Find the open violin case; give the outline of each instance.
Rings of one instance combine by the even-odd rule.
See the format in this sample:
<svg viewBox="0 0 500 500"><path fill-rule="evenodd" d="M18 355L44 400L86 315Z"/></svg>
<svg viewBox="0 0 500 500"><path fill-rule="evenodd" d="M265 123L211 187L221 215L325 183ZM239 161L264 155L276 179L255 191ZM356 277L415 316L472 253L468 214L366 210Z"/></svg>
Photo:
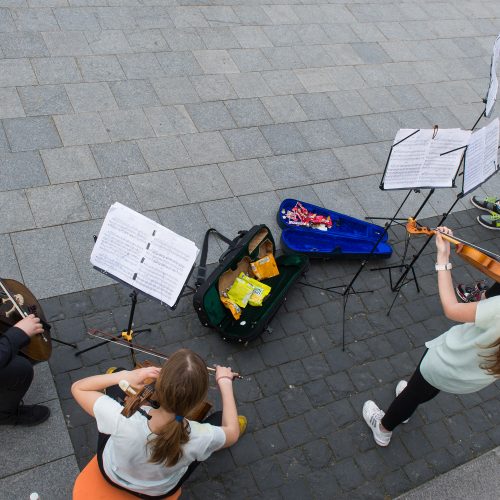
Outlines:
<svg viewBox="0 0 500 500"><path fill-rule="evenodd" d="M387 242L388 236L383 227L337 212L294 199L285 199L280 205L277 215L278 224L282 227L281 244L283 251L288 254L306 255L312 258L363 258L371 254L374 258L389 258L392 253L392 248ZM298 204L310 213L330 219L331 227L323 230L313 227L302 225L289 219L286 214L293 210ZM375 249L374 244L379 241Z"/></svg>
<svg viewBox="0 0 500 500"><path fill-rule="evenodd" d="M284 255L276 256L274 239L267 225L257 225L246 231L240 231L237 237L231 240L212 229L208 230L205 236L201 254L195 293L193 299L193 304L200 321L203 325L214 329L227 341L245 342L255 339L265 330L283 302L289 289L308 269L308 257L299 255ZM271 287L271 291L260 306L248 306L243 309L241 316L237 321L228 309L221 303L220 294L242 271L246 273L251 262L270 254L274 254L279 272L276 276L261 281ZM229 245L219 259L219 263L209 276L205 278L206 261L208 250L208 238L211 233Z"/></svg>

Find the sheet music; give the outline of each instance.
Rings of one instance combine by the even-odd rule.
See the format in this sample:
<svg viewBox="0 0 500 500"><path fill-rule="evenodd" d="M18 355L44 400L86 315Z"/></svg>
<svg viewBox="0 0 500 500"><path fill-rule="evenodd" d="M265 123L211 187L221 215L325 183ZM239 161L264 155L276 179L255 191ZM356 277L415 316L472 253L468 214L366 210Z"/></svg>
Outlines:
<svg viewBox="0 0 500 500"><path fill-rule="evenodd" d="M468 146L465 159L463 190L464 194L468 193L481 184L495 172L498 167L498 152L500 128L500 123L498 117L488 125L473 133Z"/></svg>
<svg viewBox="0 0 500 500"><path fill-rule="evenodd" d="M108 211L90 258L92 265L170 306L175 304L193 267L198 251L194 243L142 215L119 203L114 203Z"/></svg>
<svg viewBox="0 0 500 500"><path fill-rule="evenodd" d="M463 149L441 156L441 154L466 145L471 132L458 129L439 129L435 135L433 129L400 129L397 134L383 181L384 189L405 189L431 187L451 187L463 154Z"/></svg>
<svg viewBox="0 0 500 500"><path fill-rule="evenodd" d="M490 84L488 89L486 106L485 111L485 116L489 118L494 107L496 101L498 89L497 68L498 60L500 56L500 34L496 39L493 48L490 70Z"/></svg>

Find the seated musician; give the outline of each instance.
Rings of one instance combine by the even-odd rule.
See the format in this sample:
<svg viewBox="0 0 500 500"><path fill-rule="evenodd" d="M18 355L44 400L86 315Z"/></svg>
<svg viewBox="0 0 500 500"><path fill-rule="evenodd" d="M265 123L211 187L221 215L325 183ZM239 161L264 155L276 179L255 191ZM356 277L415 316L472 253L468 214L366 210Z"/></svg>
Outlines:
<svg viewBox="0 0 500 500"><path fill-rule="evenodd" d="M396 388L396 397L385 413L372 401L366 401L363 407L363 417L372 431L375 442L381 446L388 446L393 430L399 425L406 422L419 405L435 397L441 391L453 394L466 394L476 392L495 382L500 376L500 296L491 296L478 302L459 303L454 292L449 262L450 244L440 233L451 235L451 231L442 226L436 234L438 287L441 302L446 318L460 323L438 337L426 343L427 348L418 366L408 382L400 381Z"/></svg>
<svg viewBox="0 0 500 500"><path fill-rule="evenodd" d="M246 418L238 417L232 385L234 375L230 368L217 366L215 378L222 396L222 412L215 412L201 423L185 418L188 413L205 400L208 389L208 370L202 359L195 353L187 349L181 349L173 354L162 368L151 367L94 376L75 382L72 387L72 392L76 400L85 411L96 418L99 433L97 457L101 473L108 482L141 498L163 498L175 493L200 462L206 460L214 451L234 445L246 428ZM159 408L142 407L151 418L147 419L143 412L137 412L128 418L120 414L124 408L110 396L123 398L124 394L116 385L122 380L126 380L131 386L140 388L148 377L156 379L155 396L159 404Z"/></svg>
<svg viewBox="0 0 500 500"><path fill-rule="evenodd" d="M43 328L38 318L31 314L18 322L0 337L0 425L17 425L32 426L44 422L50 416L50 410L44 405L25 405L22 400L32 382L34 373L32 363L25 357L19 354L19 350L30 342L30 338L43 332Z"/></svg>

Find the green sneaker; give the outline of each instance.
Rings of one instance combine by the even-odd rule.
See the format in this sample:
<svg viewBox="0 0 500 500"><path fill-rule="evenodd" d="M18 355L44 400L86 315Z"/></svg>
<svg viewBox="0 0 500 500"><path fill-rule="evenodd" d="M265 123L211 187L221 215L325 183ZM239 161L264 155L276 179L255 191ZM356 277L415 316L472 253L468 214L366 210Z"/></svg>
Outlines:
<svg viewBox="0 0 500 500"><path fill-rule="evenodd" d="M480 225L489 229L498 230L500 230L500 214L491 211L490 215L481 215L477 217L477 221L478 221Z"/></svg>
<svg viewBox="0 0 500 500"><path fill-rule="evenodd" d="M494 197L488 197L482 198L477 196L473 196L470 201L476 207L482 210L490 212L494 212L500 214L500 198Z"/></svg>

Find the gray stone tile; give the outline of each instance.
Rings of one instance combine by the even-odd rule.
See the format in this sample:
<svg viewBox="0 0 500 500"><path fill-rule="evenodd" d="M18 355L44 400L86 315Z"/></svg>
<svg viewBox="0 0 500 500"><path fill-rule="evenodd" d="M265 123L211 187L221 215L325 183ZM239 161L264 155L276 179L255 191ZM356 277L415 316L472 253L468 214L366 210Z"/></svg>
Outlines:
<svg viewBox="0 0 500 500"><path fill-rule="evenodd" d="M118 107L107 83L105 82L97 82L95 83L87 83L67 84L65 87L70 100L76 113L83 113L97 111L104 111L117 110Z"/></svg>
<svg viewBox="0 0 500 500"><path fill-rule="evenodd" d="M372 88L370 89L363 89L359 90L360 94L368 104L374 112L378 113L397 110L400 106L396 100L391 94L388 89L382 88Z"/></svg>
<svg viewBox="0 0 500 500"><path fill-rule="evenodd" d="M14 233L11 236L25 284L37 298L43 298L73 292L83 288L67 242L61 226ZM73 453L71 442L59 441L63 438L59 435L57 440L58 446L53 448L52 454L58 454L62 452L66 455ZM30 433L31 451L26 455L27 460L38 460ZM19 467L20 456L16 456L17 467ZM44 446L44 455L47 460L47 448ZM52 415L51 420L56 419L57 415ZM19 444L20 435L15 442ZM65 445L70 447L64 449Z"/></svg>
<svg viewBox="0 0 500 500"><path fill-rule="evenodd" d="M244 127L257 126L261 125L272 124L273 120L260 100L256 98L251 99L239 99L226 101L225 104L239 127Z"/></svg>
<svg viewBox="0 0 500 500"><path fill-rule="evenodd" d="M238 98L235 92L224 75L199 75L197 76L192 76L190 79L195 88L196 91L202 101L214 101L232 99Z"/></svg>
<svg viewBox="0 0 500 500"><path fill-rule="evenodd" d="M192 202L197 202L217 199L231 197L232 193L217 165L207 165L199 167L194 167L176 170L177 176L181 183L188 198Z"/></svg>
<svg viewBox="0 0 500 500"><path fill-rule="evenodd" d="M19 93L27 116L64 114L74 112L63 85L41 85L35 86L19 87Z"/></svg>
<svg viewBox="0 0 500 500"><path fill-rule="evenodd" d="M312 23L314 24L309 24L301 25L296 27L296 31L299 36L304 44L305 45L311 45L330 44L331 40L330 39L323 29L320 24Z"/></svg>
<svg viewBox="0 0 500 500"><path fill-rule="evenodd" d="M110 81L117 80L122 80L126 79L125 75L117 58L115 55L110 55L98 56L94 56L78 57L78 63L84 80L88 82Z"/></svg>
<svg viewBox="0 0 500 500"><path fill-rule="evenodd" d="M5 58L43 57L50 54L40 33L30 32L14 32L10 33L0 33L0 46Z"/></svg>
<svg viewBox="0 0 500 500"><path fill-rule="evenodd" d="M0 153L8 153L10 152L10 148L5 134L3 126L0 126Z"/></svg>
<svg viewBox="0 0 500 500"><path fill-rule="evenodd" d="M311 184L312 180L303 166L295 155L281 155L283 156L278 156L260 159L262 165L273 185L276 189L280 189L304 185Z"/></svg>
<svg viewBox="0 0 500 500"><path fill-rule="evenodd" d="M275 95L280 95L297 94L305 91L303 86L292 70L276 70L274 71L265 71L262 76Z"/></svg>
<svg viewBox="0 0 500 500"><path fill-rule="evenodd" d="M8 87L28 85L36 85L37 81L29 60L25 59L4 59L0 61L0 87Z"/></svg>
<svg viewBox="0 0 500 500"><path fill-rule="evenodd" d="M276 244L276 248L280 247L279 237L281 230L278 225L276 219L276 214L280 204L280 200L275 191L270 191L266 192L263 192L245 195L238 198L244 208L247 215L253 224L266 224L270 229Z"/></svg>
<svg viewBox="0 0 500 500"><path fill-rule="evenodd" d="M296 199L302 201L303 201L319 206L323 206L322 200L321 201L311 185L306 185L308 186L303 186L288 188L276 191L276 194L280 200L280 202L288 198Z"/></svg>
<svg viewBox="0 0 500 500"><path fill-rule="evenodd" d="M173 51L180 51L204 49L206 48L205 44L197 32L198 31L194 28L187 27L182 29L177 29L171 28L162 30L162 34Z"/></svg>
<svg viewBox="0 0 500 500"><path fill-rule="evenodd" d="M5 118L10 118L21 117L26 116L18 94L17 89L8 87L6 88L0 88L0 119Z"/></svg>
<svg viewBox="0 0 500 500"><path fill-rule="evenodd" d="M375 137L360 116L354 116L352 117L344 117L331 120L333 126L342 140L347 145L362 144L376 141Z"/></svg>
<svg viewBox="0 0 500 500"><path fill-rule="evenodd" d="M392 62L391 58L387 54L381 47L379 44L374 42L370 43L354 43L352 46L358 54L365 64L381 64L383 63Z"/></svg>
<svg viewBox="0 0 500 500"><path fill-rule="evenodd" d="M364 81L357 71L355 67L345 66L338 66L336 67L328 68L329 73L334 83L338 89L343 90L347 90L360 89L366 86Z"/></svg>
<svg viewBox="0 0 500 500"><path fill-rule="evenodd" d="M368 88L377 87L391 87L394 83L389 73L385 71L383 65L360 65L356 67L358 72L364 80Z"/></svg>
<svg viewBox="0 0 500 500"><path fill-rule="evenodd" d="M280 123L295 122L307 120L307 117L294 96L288 95L284 96L263 97L261 100L267 109L269 113L275 122L276 123Z"/></svg>
<svg viewBox="0 0 500 500"><path fill-rule="evenodd" d="M57 31L59 28L57 21L54 16L51 9L45 8L34 9L26 8L20 9L13 9L11 13L15 23L15 25L19 31L33 31L37 32L48 31ZM12 31L9 29L5 29L5 24L6 19L2 15L2 24L3 28L2 31Z"/></svg>
<svg viewBox="0 0 500 500"><path fill-rule="evenodd" d="M110 206L115 202L119 202L136 211L140 211L140 205L128 179L124 177L110 178L82 181L80 183L80 187L92 217L97 218L105 216Z"/></svg>
<svg viewBox="0 0 500 500"><path fill-rule="evenodd" d="M82 81L82 77L73 57L53 57L51 58L38 58L32 59L32 64L36 74L39 83L44 84L74 83Z"/></svg>
<svg viewBox="0 0 500 500"><path fill-rule="evenodd" d="M16 498L28 498L33 491L50 498L54 500L62 500L71 497L73 481L79 473L79 469L74 454L54 461L12 475L0 481L0 488L4 491L8 491Z"/></svg>
<svg viewBox="0 0 500 500"><path fill-rule="evenodd" d="M84 113L73 115L62 115L53 117L63 143L66 146L81 145L98 143L109 142L109 137L103 124L100 116L96 113Z"/></svg>
<svg viewBox="0 0 500 500"><path fill-rule="evenodd" d="M95 159L97 166L103 177L113 177L137 173L146 172L148 169L138 146L135 142L115 142L117 143L91 145L91 150Z"/></svg>
<svg viewBox="0 0 500 500"><path fill-rule="evenodd" d="M35 224L26 196L23 190L10 191L0 192L0 207L2 210L3 216L0 220L0 233L6 233L18 231L34 228ZM2 249L6 247L8 242L4 239L2 239ZM11 262L9 267L13 267Z"/></svg>
<svg viewBox="0 0 500 500"><path fill-rule="evenodd" d="M233 34L243 48L253 48L272 47L273 44L266 35L260 26L257 25L253 26L233 26L231 30Z"/></svg>
<svg viewBox="0 0 500 500"><path fill-rule="evenodd" d="M273 68L267 59L259 49L235 49L228 51L242 73L258 71L267 71Z"/></svg>
<svg viewBox="0 0 500 500"><path fill-rule="evenodd" d="M88 42L93 54L97 55L101 55L125 53L131 52L131 48L125 34L120 30L99 30L95 31L89 31L85 33Z"/></svg>
<svg viewBox="0 0 500 500"><path fill-rule="evenodd" d="M217 163L235 160L221 135L217 132L206 132L197 134L185 135L181 137L181 139L195 165L200 165L212 163Z"/></svg>
<svg viewBox="0 0 500 500"><path fill-rule="evenodd" d="M334 91L338 89L334 82L330 71L326 68L313 68L311 69L299 69L295 70L295 73L307 91L311 93L314 92L321 92Z"/></svg>
<svg viewBox="0 0 500 500"><path fill-rule="evenodd" d="M423 115L427 118L432 125L438 124L441 128L451 128L460 127L460 123L456 117L450 111L447 107L433 107L431 108L422 110ZM473 119L474 117L470 117Z"/></svg>
<svg viewBox="0 0 500 500"><path fill-rule="evenodd" d="M309 121L298 123L296 125L299 131L309 145L311 149L322 149L343 146L344 142L340 138L337 133L328 120L318 120L316 121Z"/></svg>
<svg viewBox="0 0 500 500"><path fill-rule="evenodd" d="M237 235L238 231L252 228L252 222L248 217L240 201L236 198L229 198L227 199L219 200L200 203L200 207L204 214L210 226L216 229L224 235L232 239Z"/></svg>
<svg viewBox="0 0 500 500"><path fill-rule="evenodd" d="M148 51L152 52L168 50L169 46L159 29L151 29L149 30L125 31L125 35L129 45L134 52L143 52Z"/></svg>
<svg viewBox="0 0 500 500"><path fill-rule="evenodd" d="M253 25L260 26L267 25L272 23L268 16L266 15L261 7L256 5L233 5L233 10L240 20L242 26Z"/></svg>
<svg viewBox="0 0 500 500"><path fill-rule="evenodd" d="M310 178L314 180L314 182L326 182L340 179L344 179L348 177L347 173L340 162L331 150L322 150L318 151L314 151L301 153L296 154L296 157L308 174Z"/></svg>
<svg viewBox="0 0 500 500"><path fill-rule="evenodd" d="M395 136L400 127L400 124L397 119L397 114L389 113L378 113L380 114L366 115L362 118L378 140L392 140Z"/></svg>
<svg viewBox="0 0 500 500"><path fill-rule="evenodd" d="M235 158L239 160L259 157L271 155L272 152L268 144L260 131L257 127L252 128L243 128L231 130L226 130L222 132L223 137L231 150Z"/></svg>
<svg viewBox="0 0 500 500"><path fill-rule="evenodd" d="M174 106L169 106L146 108L144 109L145 113L157 136L184 134L193 133L197 131L197 130L188 113L183 105L178 105Z"/></svg>
<svg viewBox="0 0 500 500"><path fill-rule="evenodd" d="M191 160L181 140L177 137L163 137L159 138L146 139L138 141L138 144L143 156L151 171L165 170L189 166L191 165Z"/></svg>
<svg viewBox="0 0 500 500"><path fill-rule="evenodd" d="M238 68L227 51L225 50L195 50L193 53L205 74L218 74L237 73L239 72Z"/></svg>
<svg viewBox="0 0 500 500"><path fill-rule="evenodd" d="M199 28L197 30L208 49L226 49L239 48L240 45L228 26L219 26L221 27Z"/></svg>
<svg viewBox="0 0 500 500"><path fill-rule="evenodd" d="M305 66L303 62L294 48L295 47L264 47L262 50L264 54L270 62L274 69L278 70L295 69L304 68Z"/></svg>
<svg viewBox="0 0 500 500"><path fill-rule="evenodd" d="M372 112L371 109L365 101L355 89L351 91L346 91L332 92L328 94L330 98L343 117L367 114Z"/></svg>
<svg viewBox="0 0 500 500"><path fill-rule="evenodd" d="M61 30L64 31L71 31L76 30L81 31L86 30L93 31L97 31L101 29L96 16L94 12L91 10L68 8L55 8L53 11Z"/></svg>
<svg viewBox="0 0 500 500"><path fill-rule="evenodd" d="M40 153L49 179L52 185L54 184L98 178L101 176L88 146L75 146L73 147L67 147L45 150L41 150Z"/></svg>
<svg viewBox="0 0 500 500"><path fill-rule="evenodd" d="M160 171L128 176L130 182L143 209L146 210L152 210L187 204L189 201L174 171Z"/></svg>
<svg viewBox="0 0 500 500"><path fill-rule="evenodd" d="M280 124L278 125L266 125L261 127L261 131L275 154L284 154L308 151L310 148L294 124Z"/></svg>
<svg viewBox="0 0 500 500"><path fill-rule="evenodd" d="M398 104L400 109L411 108L411 109L428 107L429 103L422 95L414 85L406 85L404 86L393 86L388 89Z"/></svg>
<svg viewBox="0 0 500 500"><path fill-rule="evenodd" d="M302 40L296 32L293 26L278 25L276 26L264 26L263 30L274 46L289 46L301 44Z"/></svg>
<svg viewBox="0 0 500 500"><path fill-rule="evenodd" d="M326 67L335 65L335 61L324 48L319 45L306 45L294 47L295 50L303 64L307 68Z"/></svg>
<svg viewBox="0 0 500 500"><path fill-rule="evenodd" d="M130 140L150 137L154 136L154 132L149 123L144 113L140 108L136 110L129 110L105 112L101 113L102 120L112 140L116 141L125 140Z"/></svg>
<svg viewBox="0 0 500 500"><path fill-rule="evenodd" d="M191 51L182 51L178 52L165 52L157 53L156 56L160 64L164 71L165 75L169 77L180 76L198 75L203 74L203 70L193 55Z"/></svg>
<svg viewBox="0 0 500 500"><path fill-rule="evenodd" d="M219 167L234 195L238 196L265 191L273 191L273 185L258 160L244 160L222 164Z"/></svg>
<svg viewBox="0 0 500 500"><path fill-rule="evenodd" d="M123 109L147 106L154 106L160 104L160 102L151 84L148 80L131 80L127 81L114 82L109 85L119 107Z"/></svg>
<svg viewBox="0 0 500 500"><path fill-rule="evenodd" d="M0 276L4 277L8 277L17 281L22 281L21 273L18 265L17 260L11 241L10 236L6 234L0 234L0 252L2 256L2 260L0 262ZM30 228L34 226L32 225Z"/></svg>
<svg viewBox="0 0 500 500"><path fill-rule="evenodd" d="M38 152L21 152L17 153L4 153L0 154L0 185L4 191L44 185L49 183L42 161Z"/></svg>
<svg viewBox="0 0 500 500"><path fill-rule="evenodd" d="M92 53L84 34L84 33L77 31L54 31L41 33L51 56L55 57L60 56L81 56L88 55Z"/></svg>
<svg viewBox="0 0 500 500"><path fill-rule="evenodd" d="M151 81L159 98L162 103L167 105L172 104L181 104L197 102L199 101L199 97L190 81L187 77L175 77L171 78L165 78L153 80Z"/></svg>
<svg viewBox="0 0 500 500"><path fill-rule="evenodd" d="M186 6L182 6L169 9L169 14L176 28L197 27L205 27L209 25L206 20L198 8L194 7Z"/></svg>
<svg viewBox="0 0 500 500"><path fill-rule="evenodd" d="M62 145L57 131L51 117L30 117L28 118L19 118L5 119L3 122L8 141L13 152L34 150L58 147Z"/></svg>
<svg viewBox="0 0 500 500"><path fill-rule="evenodd" d="M136 54L122 54L117 57L128 79L160 78L166 76L165 72L162 68L157 59L155 54L149 53L140 53Z"/></svg>
<svg viewBox="0 0 500 500"><path fill-rule="evenodd" d="M295 95L295 97L306 114L306 115L309 120L315 120L331 118L336 118L342 115L326 93L317 93L309 94L306 93Z"/></svg>
<svg viewBox="0 0 500 500"><path fill-rule="evenodd" d="M196 246L201 249L205 233L210 227L203 213L198 204L186 205L158 210L158 215L162 224L173 231L195 242ZM209 245L207 262L212 263L217 261L223 250L216 238L212 238ZM200 257L199 253L198 262Z"/></svg>
<svg viewBox="0 0 500 500"><path fill-rule="evenodd" d="M90 262L90 258L94 245L94 235L98 235L102 225L103 219L98 219L63 225L64 233L68 243L84 289L88 289L108 285L116 282L102 273L94 269Z"/></svg>
<svg viewBox="0 0 500 500"><path fill-rule="evenodd" d="M357 145L348 147L338 148L335 150L335 154L340 161L348 175L349 178L372 174L375 173L382 173L384 165L378 165L370 154L365 145Z"/></svg>
<svg viewBox="0 0 500 500"><path fill-rule="evenodd" d="M314 190L320 199L322 203L326 208L355 217L363 219L367 215L344 180L312 185Z"/></svg>
<svg viewBox="0 0 500 500"><path fill-rule="evenodd" d="M267 16L270 18L273 23L278 25L283 24L300 24L299 17L295 13L292 5L266 5L262 7Z"/></svg>
<svg viewBox="0 0 500 500"><path fill-rule="evenodd" d="M45 227L84 220L88 219L90 215L85 204L84 200L77 183L69 183L34 188L27 190L27 196L32 212L34 215L37 227Z"/></svg>
<svg viewBox="0 0 500 500"><path fill-rule="evenodd" d="M234 128L236 125L231 116L222 102L203 102L205 103L189 104L185 106L187 110L198 130L201 132Z"/></svg>
<svg viewBox="0 0 500 500"><path fill-rule="evenodd" d="M246 98L268 96L272 95L273 93L262 77L260 73L256 72L251 73L228 75L228 79L229 81L240 98Z"/></svg>

